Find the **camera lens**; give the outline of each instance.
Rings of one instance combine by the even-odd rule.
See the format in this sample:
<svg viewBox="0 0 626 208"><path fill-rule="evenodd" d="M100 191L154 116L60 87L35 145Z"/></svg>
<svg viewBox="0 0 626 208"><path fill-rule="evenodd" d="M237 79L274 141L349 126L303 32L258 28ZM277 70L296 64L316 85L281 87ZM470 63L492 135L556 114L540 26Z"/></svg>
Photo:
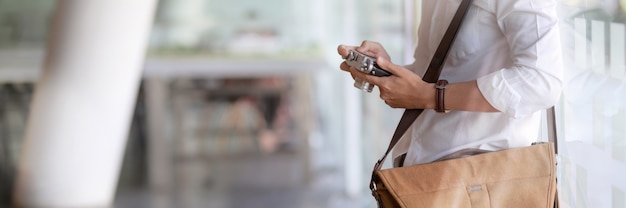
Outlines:
<svg viewBox="0 0 626 208"><path fill-rule="evenodd" d="M355 87L369 93L372 92L374 85L364 81L357 78L356 80L355 78L354 87Z"/></svg>

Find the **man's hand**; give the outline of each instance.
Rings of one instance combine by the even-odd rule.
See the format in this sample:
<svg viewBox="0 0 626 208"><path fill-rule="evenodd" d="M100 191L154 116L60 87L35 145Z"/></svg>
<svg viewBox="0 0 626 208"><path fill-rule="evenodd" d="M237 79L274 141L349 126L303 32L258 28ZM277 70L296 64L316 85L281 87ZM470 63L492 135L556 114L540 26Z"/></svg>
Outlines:
<svg viewBox="0 0 626 208"><path fill-rule="evenodd" d="M354 50L373 57L376 57L378 65L392 74L390 77L378 77L365 74L350 66L345 61L340 64L340 70L349 72L353 78L359 78L364 81L375 85L379 87L381 99L387 104L393 108L407 108L411 109L420 108L434 108L435 104L435 91L434 84L430 84L423 81L418 75L403 67L391 63L390 57L382 45L376 42L365 41L358 47L341 45L337 48L339 55L345 58L349 55L350 50Z"/></svg>
<svg viewBox="0 0 626 208"><path fill-rule="evenodd" d="M337 50L340 56L344 58L348 56L351 50L355 50L366 55L371 56L377 58L381 57L390 60L390 57L386 51L380 43L369 41L363 41L361 45L362 46L355 47L357 46L353 46L339 45L339 46ZM349 67L345 61L340 64L340 69L344 71L349 71L350 65Z"/></svg>
<svg viewBox="0 0 626 208"><path fill-rule="evenodd" d="M390 62L389 60L379 57L377 60L378 65L392 74L390 77L381 77L373 76L358 72L356 69L351 69L350 73L355 77L375 85L378 86L380 92L380 96L391 108L424 109L430 109L435 107L435 102L436 92L434 84L424 82L418 75L402 66L396 65Z"/></svg>
<svg viewBox="0 0 626 208"><path fill-rule="evenodd" d="M353 78L358 78L364 81L378 86L380 92L380 96L391 108L422 109L434 109L436 105L436 93L435 84L424 82L420 76L403 67L392 63L388 54L385 50L379 43L368 41L364 41L360 47L340 45L338 48L338 54L345 58L349 55L350 50L355 50L362 53L376 58L377 65L393 75L386 77L379 77L365 74L350 66L344 61L340 66L341 70L349 72ZM483 96L478 88L476 80L456 83L450 83L446 89L445 98L446 109L479 112L498 112Z"/></svg>

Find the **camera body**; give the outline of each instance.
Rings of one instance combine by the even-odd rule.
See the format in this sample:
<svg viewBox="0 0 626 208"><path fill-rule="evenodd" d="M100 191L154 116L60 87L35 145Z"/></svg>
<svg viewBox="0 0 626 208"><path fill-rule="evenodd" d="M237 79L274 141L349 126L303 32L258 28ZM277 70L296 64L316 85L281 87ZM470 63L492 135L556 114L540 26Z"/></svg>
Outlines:
<svg viewBox="0 0 626 208"><path fill-rule="evenodd" d="M376 62L376 58L361 53L354 50L351 50L345 60L348 65L357 69L363 73L380 77L389 76L392 74L378 66ZM357 88L370 93L373 89L374 85L370 83L364 81L357 78L355 81L354 86Z"/></svg>

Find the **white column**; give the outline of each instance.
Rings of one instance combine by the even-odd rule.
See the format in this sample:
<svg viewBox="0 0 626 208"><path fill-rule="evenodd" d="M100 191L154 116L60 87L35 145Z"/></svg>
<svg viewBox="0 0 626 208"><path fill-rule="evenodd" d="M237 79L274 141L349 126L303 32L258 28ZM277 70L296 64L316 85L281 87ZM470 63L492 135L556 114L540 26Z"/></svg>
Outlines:
<svg viewBox="0 0 626 208"><path fill-rule="evenodd" d="M363 140L362 131L362 106L360 90L352 86L354 81L350 78L346 78L344 92L346 101L345 102L345 113L344 115L346 119L345 127L345 171L346 191L347 195L353 198L359 197L366 181L363 180L363 169L362 138Z"/></svg>
<svg viewBox="0 0 626 208"><path fill-rule="evenodd" d="M346 74L344 81L345 112L344 116L345 120L345 180L346 194L353 198L359 197L366 181L363 180L362 147L362 109L363 105L361 101L361 96L363 92L353 86L354 81L350 76ZM344 0L345 11L344 16L344 33L346 42L342 44L354 45L358 45L362 42L356 40L357 24L357 14L356 10L357 5L355 0Z"/></svg>
<svg viewBox="0 0 626 208"><path fill-rule="evenodd" d="M21 159L18 169L14 200L15 205L29 207L106 207L112 205L140 78L142 66L156 0L59 0L52 25L46 59L41 77L37 84L25 135Z"/></svg>

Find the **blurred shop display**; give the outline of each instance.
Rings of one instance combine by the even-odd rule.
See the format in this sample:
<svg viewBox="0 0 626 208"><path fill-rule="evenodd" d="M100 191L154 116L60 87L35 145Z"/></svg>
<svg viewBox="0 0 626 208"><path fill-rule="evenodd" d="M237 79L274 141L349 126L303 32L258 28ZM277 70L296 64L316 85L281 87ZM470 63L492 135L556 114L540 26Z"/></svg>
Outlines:
<svg viewBox="0 0 626 208"><path fill-rule="evenodd" d="M33 92L33 84L27 83L0 83L0 205L5 204L10 201L14 182L16 166L19 158L19 150L21 146L21 141L23 136L28 115L28 108Z"/></svg>
<svg viewBox="0 0 626 208"><path fill-rule="evenodd" d="M310 123L315 120L311 104L311 85L307 78L300 76L258 76L213 78L209 76L192 77L148 78L145 83L145 100L148 117L148 157L150 185L151 191L158 191L165 207L205 207L208 203L212 207L241 207L237 205L257 200L272 203L285 199L291 204L300 202L276 197L269 199L257 196L281 192L286 188L294 188L294 193L307 188L307 184L312 178L308 140L308 135L311 130ZM119 203L126 204L124 199L130 189L120 191ZM294 207L289 204L280 204L276 206ZM270 191L249 191L258 189Z"/></svg>
<svg viewBox="0 0 626 208"><path fill-rule="evenodd" d="M291 128L292 123L288 108L289 79L280 77L269 77L265 78L235 78L213 79L180 79L172 82L172 95L174 120L177 125L175 135L178 145L178 154L186 155L219 156L230 156L240 154L272 153L281 150L291 150L293 142Z"/></svg>

